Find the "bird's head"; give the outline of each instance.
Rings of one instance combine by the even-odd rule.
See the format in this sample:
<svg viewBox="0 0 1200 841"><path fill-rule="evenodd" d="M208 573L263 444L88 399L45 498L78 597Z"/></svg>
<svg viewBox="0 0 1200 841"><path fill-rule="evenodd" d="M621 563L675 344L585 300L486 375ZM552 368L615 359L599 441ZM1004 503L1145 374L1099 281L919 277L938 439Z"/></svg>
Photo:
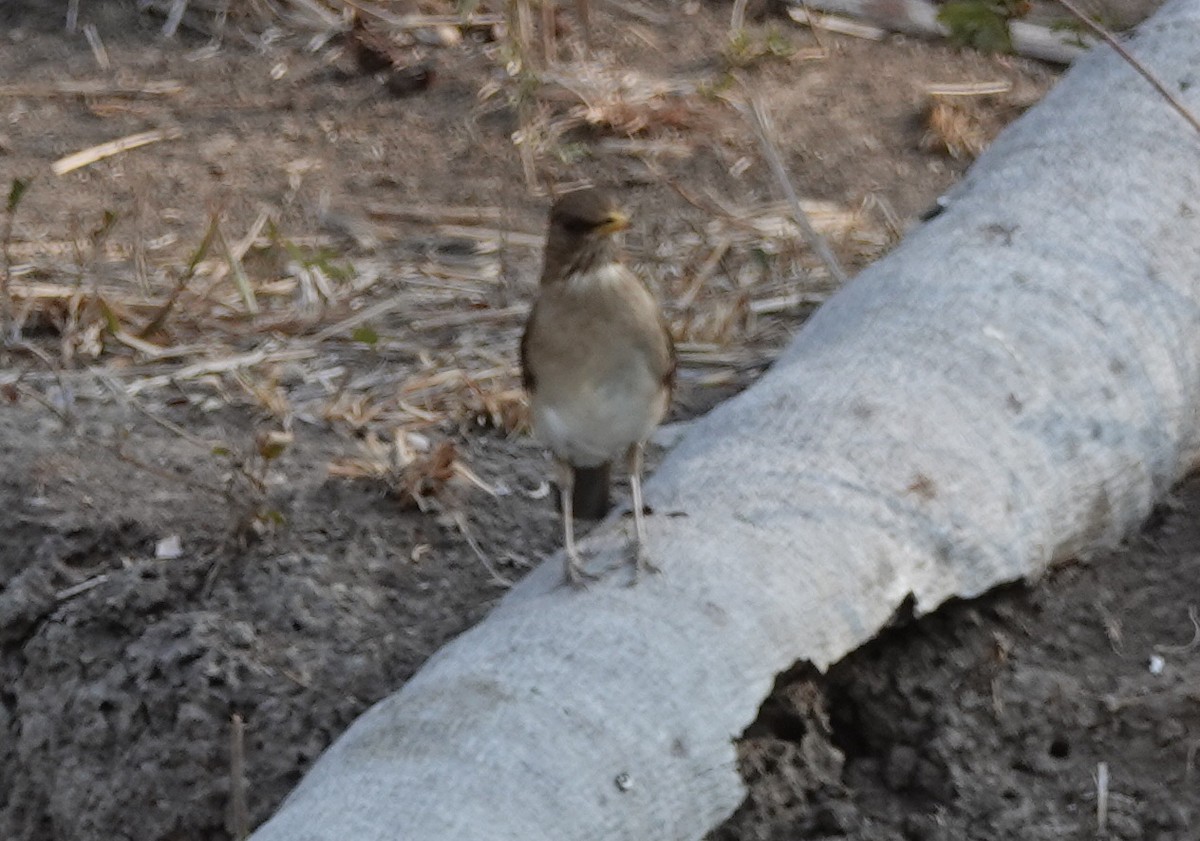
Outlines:
<svg viewBox="0 0 1200 841"><path fill-rule="evenodd" d="M561 279L578 272L587 271L599 265L616 259L616 244L612 235L629 227L629 217L610 194L600 189L590 188L563 195L553 205L550 212L546 248L546 262L542 281Z"/></svg>

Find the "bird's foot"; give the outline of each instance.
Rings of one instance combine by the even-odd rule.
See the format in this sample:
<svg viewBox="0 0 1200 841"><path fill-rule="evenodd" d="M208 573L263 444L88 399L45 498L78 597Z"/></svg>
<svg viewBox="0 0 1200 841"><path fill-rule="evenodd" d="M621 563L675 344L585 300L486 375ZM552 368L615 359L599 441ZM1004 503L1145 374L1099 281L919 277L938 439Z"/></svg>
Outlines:
<svg viewBox="0 0 1200 841"><path fill-rule="evenodd" d="M585 588L593 581L599 580L600 576L585 569L582 561L578 554L573 555L568 554L564 570L566 583L576 588Z"/></svg>
<svg viewBox="0 0 1200 841"><path fill-rule="evenodd" d="M662 570L650 560L648 553L643 543L639 540L635 540L633 544L634 566L633 576L630 582L629 586L634 586L639 583L644 574L661 574Z"/></svg>

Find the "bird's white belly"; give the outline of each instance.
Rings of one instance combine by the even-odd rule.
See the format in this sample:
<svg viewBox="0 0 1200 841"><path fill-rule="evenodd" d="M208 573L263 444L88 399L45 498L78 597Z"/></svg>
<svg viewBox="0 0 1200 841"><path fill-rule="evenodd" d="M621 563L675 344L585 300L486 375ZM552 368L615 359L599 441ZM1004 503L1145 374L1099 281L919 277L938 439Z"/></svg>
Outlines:
<svg viewBox="0 0 1200 841"><path fill-rule="evenodd" d="M531 403L535 430L539 438L559 457L578 467L596 466L620 456L632 445L646 440L660 420L665 408L664 396L656 393L657 389L642 390L612 385L606 388L583 389L566 400L554 400L548 395L535 395Z"/></svg>

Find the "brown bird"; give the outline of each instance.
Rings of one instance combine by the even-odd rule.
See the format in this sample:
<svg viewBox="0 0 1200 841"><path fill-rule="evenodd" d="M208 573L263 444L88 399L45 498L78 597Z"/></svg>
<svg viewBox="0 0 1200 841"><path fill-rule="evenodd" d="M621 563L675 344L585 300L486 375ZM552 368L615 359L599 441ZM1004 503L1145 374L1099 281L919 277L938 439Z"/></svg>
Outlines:
<svg viewBox="0 0 1200 841"><path fill-rule="evenodd" d="M646 555L641 479L644 444L667 411L676 368L673 344L654 297L640 279L621 263L614 234L628 227L629 219L608 193L593 188L567 194L556 201L551 209L540 288L521 341L522 380L530 398L535 432L554 454L559 470L559 491L566 555L566 578L577 585L594 576L584 570L574 539L573 517L599 519L607 512L611 462L624 454L628 460L635 525L635 578L654 568Z"/></svg>

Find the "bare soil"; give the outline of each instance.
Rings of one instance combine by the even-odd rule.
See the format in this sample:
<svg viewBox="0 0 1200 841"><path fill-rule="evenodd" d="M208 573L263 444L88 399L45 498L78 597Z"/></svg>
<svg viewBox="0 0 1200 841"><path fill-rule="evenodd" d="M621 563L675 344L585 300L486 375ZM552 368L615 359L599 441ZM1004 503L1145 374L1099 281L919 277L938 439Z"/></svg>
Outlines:
<svg viewBox="0 0 1200 841"><path fill-rule="evenodd" d="M163 42L156 20L117 0L81 4L112 65L105 71L82 36L62 33L62 4L9 0L0 10L0 180L33 179L14 221L14 285L51 295L19 297L31 350L12 351L0 376L0 838L39 840L231 838L231 717L242 718L250 826L265 820L321 751L368 705L398 688L443 643L482 617L511 581L559 545L544 455L507 415L522 303L530 296L546 197L530 187L512 135L525 124L505 85L501 47L483 37L445 48L403 47L401 59L437 63L430 88L399 97L328 48L310 52L298 36L252 42L230 36L217 48L190 31ZM1193 586L1200 573L1200 484L1185 484L1125 549L895 627L825 675L787 674L741 745L750 799L712 839L1077 839L1097 837L1097 771L1107 765L1106 837L1182 841L1200 838L1200 662ZM661 295L685 354L675 420L687 420L753 380L829 286L811 254L714 218L764 219L777 192L744 119L710 88L726 80L727 4L655 5L651 17L600 5L594 27L605 61L684 86L632 139L610 121L554 137L535 157L540 183L590 180L620 190L638 219L627 247ZM888 220L907 228L967 166L925 143L926 83L1009 80L1012 91L976 104L969 130L987 138L1053 84L1052 68L898 37L872 42L825 35L822 60L751 59L736 71L770 105L798 191L855 219L830 233L839 256L855 269L886 250ZM266 207L291 250L251 247L244 261L264 311L248 316L216 258L205 257L206 293L187 288L153 350L115 340L153 315L217 213L229 239L241 239ZM393 482L329 471L398 426L453 450L492 493L460 479L431 484L423 511ZM157 128L180 135L57 177L50 162L100 142ZM444 221L379 208L499 208L477 221L508 233L485 244ZM70 321L84 310L50 292L94 287L114 315L92 334ZM331 295L303 298L296 253L320 268L352 267ZM815 46L808 31L770 16L751 25L764 42L772 25L797 50ZM286 429L295 439L277 459L256 462L256 435ZM324 329L391 299L405 304L364 321L372 335ZM462 369L472 386L445 394L425 384L444 369ZM188 371L186 365L263 352L231 370ZM129 92L166 79L179 83L171 95ZM67 81L107 84L109 93L69 93ZM750 306L783 294L796 296L796 306ZM93 236L108 210L116 216L109 232ZM704 291L684 303L697 276Z"/></svg>

